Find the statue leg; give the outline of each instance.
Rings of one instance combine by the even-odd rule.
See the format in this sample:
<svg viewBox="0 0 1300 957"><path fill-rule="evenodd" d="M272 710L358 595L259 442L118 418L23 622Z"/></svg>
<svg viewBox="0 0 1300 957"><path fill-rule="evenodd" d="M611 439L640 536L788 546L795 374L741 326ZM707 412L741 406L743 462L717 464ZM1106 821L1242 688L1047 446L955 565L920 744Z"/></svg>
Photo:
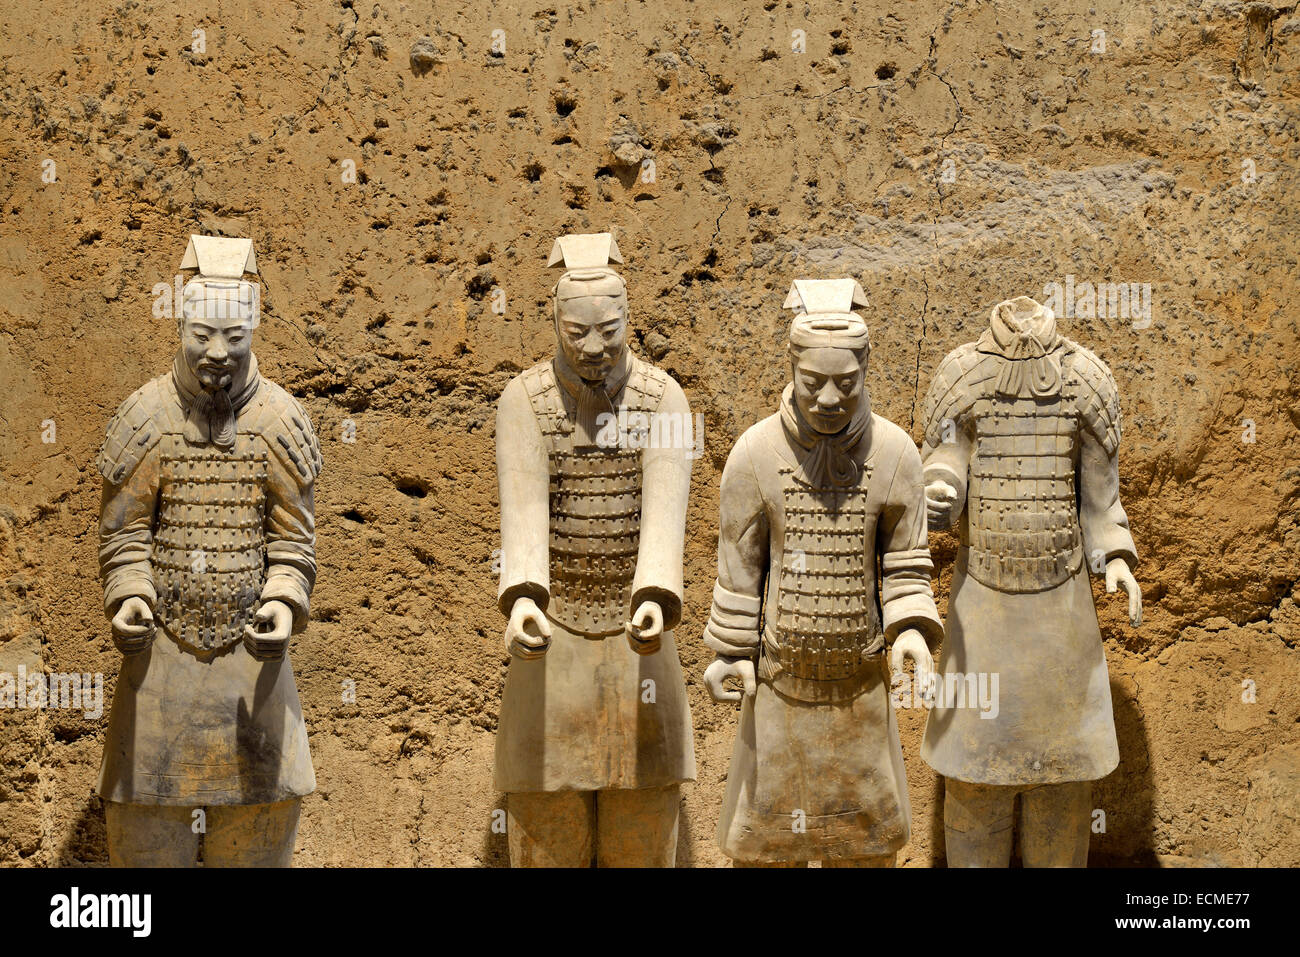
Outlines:
<svg viewBox="0 0 1300 957"><path fill-rule="evenodd" d="M200 835L193 831L192 808L133 804L105 801L106 830L110 862L113 867L192 867L197 865Z"/></svg>
<svg viewBox="0 0 1300 957"><path fill-rule="evenodd" d="M1013 786L987 785L961 781L950 777L945 779L944 823L945 827L945 853L948 867L1009 867L1012 848L1015 797L1020 789Z"/></svg>
<svg viewBox="0 0 1300 957"><path fill-rule="evenodd" d="M553 867L584 868L592 866L595 823L595 791L560 791L556 792L517 792L507 795L507 833L511 867Z"/></svg>
<svg viewBox="0 0 1300 957"><path fill-rule="evenodd" d="M295 798L281 802L238 806L211 806L207 808L207 831L204 837L204 867L290 867L299 820L301 799Z"/></svg>
<svg viewBox="0 0 1300 957"><path fill-rule="evenodd" d="M1021 848L1022 863L1026 867L1086 867L1091 826L1092 781L1085 781L1037 786L1022 793Z"/></svg>
<svg viewBox="0 0 1300 957"><path fill-rule="evenodd" d="M673 867L675 863L680 807L680 784L640 789L610 789L597 792L597 860L600 867Z"/></svg>
<svg viewBox="0 0 1300 957"><path fill-rule="evenodd" d="M896 854L822 861L822 868L894 868L896 863Z"/></svg>

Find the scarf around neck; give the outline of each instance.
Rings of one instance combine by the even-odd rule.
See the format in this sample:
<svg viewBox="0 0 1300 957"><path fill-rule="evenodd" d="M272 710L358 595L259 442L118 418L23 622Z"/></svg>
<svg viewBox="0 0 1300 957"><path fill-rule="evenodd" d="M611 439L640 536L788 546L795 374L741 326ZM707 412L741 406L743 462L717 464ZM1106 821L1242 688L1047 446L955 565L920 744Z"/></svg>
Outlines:
<svg viewBox="0 0 1300 957"><path fill-rule="evenodd" d="M862 469L852 453L868 432L871 422L870 402L866 393L848 425L838 433L829 435L818 432L807 423L794 400L794 383L789 383L783 391L780 409L781 422L787 437L793 445L808 452L794 473L797 480L814 488L846 488L856 485Z"/></svg>
<svg viewBox="0 0 1300 957"><path fill-rule="evenodd" d="M1001 304L994 308L989 328L981 337L978 347L981 351L999 356L1001 360L996 390L999 395L1011 397L1046 397L1058 394L1061 387L1060 358L1054 354L1060 341L1054 316L1050 309L1042 309L1035 315L1019 318L1011 308Z"/></svg>
<svg viewBox="0 0 1300 957"><path fill-rule="evenodd" d="M210 391L204 388L189 367L182 352L178 351L173 364L173 380L185 412L184 437L191 443L202 445L211 442L228 451L233 447L237 431L236 420L238 414L254 396L260 383L256 357L251 354L242 378L233 379L229 387Z"/></svg>
<svg viewBox="0 0 1300 957"><path fill-rule="evenodd" d="M603 382L593 383L580 377L568 362L561 349L551 364L557 382L577 403L577 422L575 436L575 447L582 449L598 448L599 416L603 414L614 415L613 399L622 391L630 376L633 366L633 357L630 349L625 348L621 356Z"/></svg>

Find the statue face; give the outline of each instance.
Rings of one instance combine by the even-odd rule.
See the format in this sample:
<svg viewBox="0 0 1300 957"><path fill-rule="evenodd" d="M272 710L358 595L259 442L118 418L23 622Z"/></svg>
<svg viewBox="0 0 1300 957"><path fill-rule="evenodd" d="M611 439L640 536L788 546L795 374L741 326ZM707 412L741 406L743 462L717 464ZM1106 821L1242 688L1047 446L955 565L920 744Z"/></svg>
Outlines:
<svg viewBox="0 0 1300 957"><path fill-rule="evenodd" d="M865 369L852 350L832 348L812 348L802 350L793 361L793 394L797 406L807 423L816 431L823 434L835 434L847 427L866 394Z"/></svg>
<svg viewBox="0 0 1300 957"><path fill-rule="evenodd" d="M211 391L220 388L228 388L237 375L247 369L251 354L253 334L250 320L244 317L221 318L197 315L184 317L181 326L181 342L183 355L188 367L205 389Z"/></svg>
<svg viewBox="0 0 1300 957"><path fill-rule="evenodd" d="M566 359L581 378L591 381L602 381L611 371L626 347L627 318L628 310L626 295L612 296L591 296L563 300L558 303L557 320L557 333L560 347Z"/></svg>

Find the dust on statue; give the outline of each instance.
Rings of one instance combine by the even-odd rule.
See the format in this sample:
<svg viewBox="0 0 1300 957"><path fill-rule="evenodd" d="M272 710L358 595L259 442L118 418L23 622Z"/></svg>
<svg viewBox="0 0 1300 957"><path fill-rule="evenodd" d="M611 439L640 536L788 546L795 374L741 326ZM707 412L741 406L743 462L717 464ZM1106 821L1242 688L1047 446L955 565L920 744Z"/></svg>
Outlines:
<svg viewBox="0 0 1300 957"><path fill-rule="evenodd" d="M191 866L201 858L206 866L288 866L292 856L301 798L316 788L305 728L288 650L291 635L305 628L316 571L313 487L323 461L306 411L285 390L261 376L251 347L260 312L255 255L250 240L192 236L180 268L198 273L185 284L177 322L181 343L170 371L141 387L123 403L110 423L98 464L103 479L99 558L105 605L115 644L124 655L110 715L98 791L105 803L110 861L116 866Z"/></svg>

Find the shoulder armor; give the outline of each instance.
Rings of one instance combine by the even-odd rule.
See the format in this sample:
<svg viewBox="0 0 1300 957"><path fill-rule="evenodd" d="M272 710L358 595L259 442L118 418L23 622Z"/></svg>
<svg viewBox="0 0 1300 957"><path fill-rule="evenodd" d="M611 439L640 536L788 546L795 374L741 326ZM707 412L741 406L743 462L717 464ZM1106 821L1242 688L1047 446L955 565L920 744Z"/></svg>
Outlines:
<svg viewBox="0 0 1300 957"><path fill-rule="evenodd" d="M309 417L298 400L277 384L263 378L258 401L260 407L259 426L263 438L273 453L295 478L300 486L304 487L315 481L323 466L323 460L318 440Z"/></svg>
<svg viewBox="0 0 1300 957"><path fill-rule="evenodd" d="M1076 410L1082 426L1096 438L1108 455L1113 455L1118 448L1121 434L1121 414L1118 388L1108 366L1091 351L1067 339L1071 352L1070 356L1068 385L1075 398Z"/></svg>
<svg viewBox="0 0 1300 957"><path fill-rule="evenodd" d="M97 459L97 467L104 480L120 486L133 474L150 449L156 445L166 430L166 395L163 387L168 376L164 375L152 380L137 390L122 403L107 426L105 440Z"/></svg>
<svg viewBox="0 0 1300 957"><path fill-rule="evenodd" d="M527 395L535 415L563 419L565 412L563 397L553 372L551 360L544 360L521 373L518 377Z"/></svg>
<svg viewBox="0 0 1300 957"><path fill-rule="evenodd" d="M648 411L654 411L658 408L671 378L667 372L637 357L633 357L635 364L627 384L627 390L637 396L636 407Z"/></svg>
<svg viewBox="0 0 1300 957"><path fill-rule="evenodd" d="M959 420L986 391L985 382L994 375L994 360L976 350L976 342L961 345L950 352L940 364L935 373L926 395L923 412L924 438L933 445L938 445L942 440L944 420Z"/></svg>

